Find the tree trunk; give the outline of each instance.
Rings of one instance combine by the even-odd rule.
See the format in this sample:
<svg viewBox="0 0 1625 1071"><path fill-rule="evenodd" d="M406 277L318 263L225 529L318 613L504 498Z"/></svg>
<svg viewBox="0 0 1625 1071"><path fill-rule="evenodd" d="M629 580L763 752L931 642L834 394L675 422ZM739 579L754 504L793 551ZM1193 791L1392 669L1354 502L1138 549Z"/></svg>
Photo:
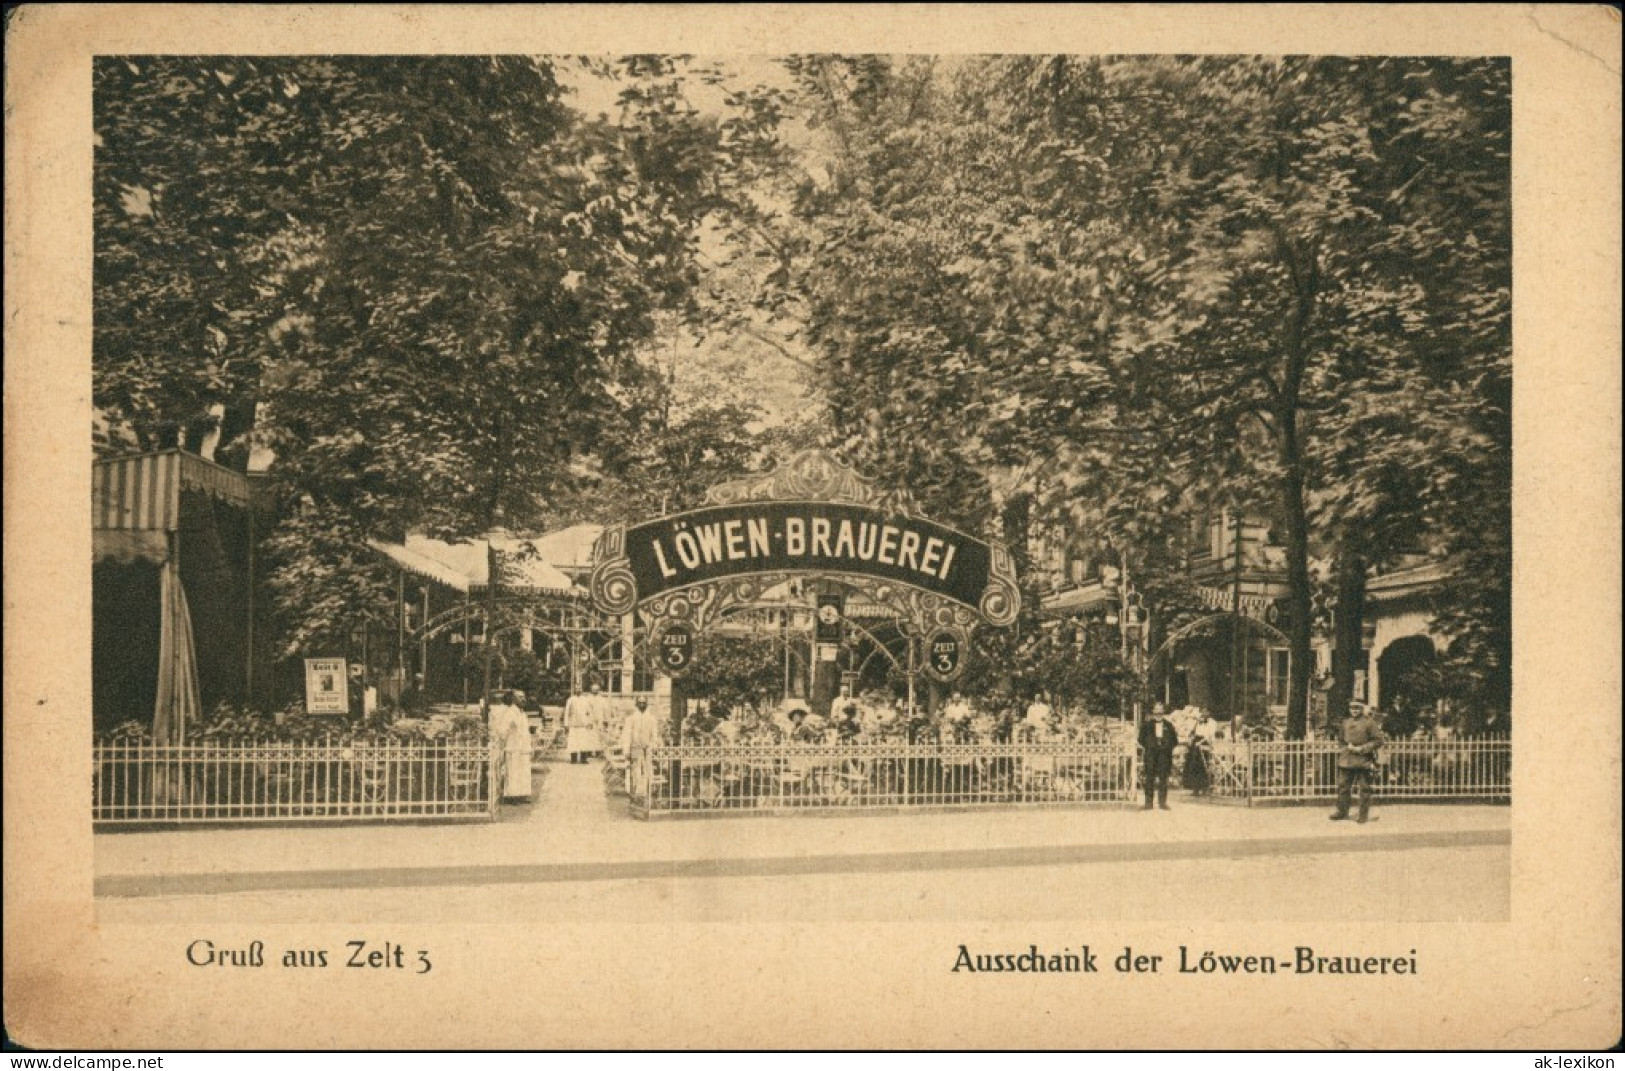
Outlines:
<svg viewBox="0 0 1625 1071"><path fill-rule="evenodd" d="M1327 700L1327 728L1330 733L1347 717L1353 695L1354 677L1362 645L1366 564L1362 555L1354 548L1345 546L1340 552L1337 564L1335 606L1333 613L1331 670L1332 678Z"/></svg>
<svg viewBox="0 0 1625 1071"><path fill-rule="evenodd" d="M252 451L248 440L256 425L257 405L254 400L225 405L219 426L220 437L216 445L215 461L238 472L247 472Z"/></svg>
<svg viewBox="0 0 1625 1071"><path fill-rule="evenodd" d="M492 686L493 657L495 652L496 604L499 572L498 553L494 545L487 542L487 560L488 576L486 594L485 637L482 683L482 698L489 705Z"/></svg>
<svg viewBox="0 0 1625 1071"><path fill-rule="evenodd" d="M670 680L669 705L669 729L673 743L681 743L684 723L687 715L688 688L682 676L673 676Z"/></svg>
<svg viewBox="0 0 1625 1071"><path fill-rule="evenodd" d="M1308 531L1301 460L1295 457L1286 464L1286 474L1282 481L1282 508L1285 520L1288 593L1289 676L1286 732L1289 739L1304 739L1307 727L1308 692L1312 666L1311 623L1312 600L1308 562ZM1290 440L1296 447L1296 436Z"/></svg>
<svg viewBox="0 0 1625 1071"><path fill-rule="evenodd" d="M1308 334L1318 291L1319 273L1317 248L1302 249L1283 233L1280 244L1292 278L1294 293L1294 312L1288 324L1284 352L1286 360L1275 406L1276 432L1281 468L1281 504L1286 533L1289 629L1289 664L1287 730L1288 739L1304 739L1307 727L1308 693L1311 676L1311 629L1312 595L1308 565L1308 523L1305 496L1305 465L1298 421L1301 388L1308 359Z"/></svg>
<svg viewBox="0 0 1625 1071"><path fill-rule="evenodd" d="M671 744L681 745L683 741L684 724L687 716L688 696L688 687L682 676L671 677L669 697L669 731ZM668 775L670 779L666 792L675 794L682 783L682 763L675 761L671 763Z"/></svg>
<svg viewBox="0 0 1625 1071"><path fill-rule="evenodd" d="M506 474L505 468L499 467L494 474L489 500L486 505L487 579L486 594L485 639L482 699L488 706L491 694L497 622L497 604L500 580L499 552L492 541L492 534L505 523L501 504ZM496 436L499 442L504 441L503 423L499 413L495 424Z"/></svg>

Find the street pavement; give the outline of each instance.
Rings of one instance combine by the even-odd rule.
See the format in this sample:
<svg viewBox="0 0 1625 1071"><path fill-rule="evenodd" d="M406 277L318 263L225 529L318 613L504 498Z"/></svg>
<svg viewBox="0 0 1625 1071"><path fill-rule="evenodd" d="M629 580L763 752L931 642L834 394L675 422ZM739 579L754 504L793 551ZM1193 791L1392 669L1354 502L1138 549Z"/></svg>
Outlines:
<svg viewBox="0 0 1625 1071"><path fill-rule="evenodd" d="M497 821L459 824L239 827L103 833L95 838L95 892L107 904L124 899L433 888L558 887L545 894L556 899L583 895L600 908L640 886L667 888L691 878L734 881L737 895L777 904L788 885L798 900L836 880L864 874L868 883L940 889L954 882L943 875L980 875L967 889L983 889L988 871L1008 871L1025 890L1090 874L1163 872L1168 879L1214 873L1268 880L1273 872L1366 875L1392 870L1389 897L1429 899L1429 888L1463 867L1496 876L1478 909L1500 915L1509 857L1510 808L1493 806L1379 805L1377 824L1329 823L1325 806L1254 808L1174 797L1170 812L1100 807L862 815L831 813L641 821L626 814L625 799L605 797L599 767L547 762L538 765L536 803L503 807Z"/></svg>
<svg viewBox="0 0 1625 1071"><path fill-rule="evenodd" d="M1010 866L964 865L948 869L833 871L786 875L718 875L699 880L670 875L525 883L308 887L199 894L103 897L96 905L102 925L211 924L230 925L364 919L369 923L508 923L521 919L554 925L625 923L728 924L746 922L848 922L877 924L1105 920L1169 920L1206 922L1459 924L1504 922L1510 918L1510 864L1506 845L1301 854L1283 849L1257 856L1218 859L1195 857Z"/></svg>

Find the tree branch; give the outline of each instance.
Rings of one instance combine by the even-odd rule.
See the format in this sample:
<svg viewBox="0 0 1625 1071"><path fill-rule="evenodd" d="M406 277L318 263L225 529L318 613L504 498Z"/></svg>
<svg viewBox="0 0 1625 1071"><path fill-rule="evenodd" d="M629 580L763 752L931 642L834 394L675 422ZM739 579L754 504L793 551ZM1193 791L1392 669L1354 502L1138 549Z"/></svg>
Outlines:
<svg viewBox="0 0 1625 1071"><path fill-rule="evenodd" d="M821 370L815 362L792 352L784 344L756 326L742 321L737 327L740 332L750 338L769 346L786 359L806 370L814 372Z"/></svg>

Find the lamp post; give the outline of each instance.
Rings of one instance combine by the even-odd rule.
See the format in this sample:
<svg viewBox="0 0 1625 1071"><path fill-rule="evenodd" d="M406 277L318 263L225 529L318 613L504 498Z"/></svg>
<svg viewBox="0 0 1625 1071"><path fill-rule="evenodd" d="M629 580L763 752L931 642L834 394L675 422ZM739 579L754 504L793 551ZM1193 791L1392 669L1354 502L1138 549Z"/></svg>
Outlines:
<svg viewBox="0 0 1625 1071"><path fill-rule="evenodd" d="M493 509L493 524L485 536L487 557L486 612L485 616L482 702L488 702L492 684L492 675L496 629L496 613L498 588L500 583L500 559L496 544L499 538L505 538L508 534L504 524L504 514L500 504Z"/></svg>
<svg viewBox="0 0 1625 1071"><path fill-rule="evenodd" d="M1232 592L1231 597L1232 631L1230 687L1232 716L1231 721L1231 740L1238 738L1245 719L1245 661L1242 649L1241 591L1242 549L1242 514L1238 509L1231 513L1233 532Z"/></svg>
<svg viewBox="0 0 1625 1071"><path fill-rule="evenodd" d="M1133 698L1127 704L1129 713L1137 730L1141 715L1143 683L1140 678L1140 659L1136 657L1143 643L1142 614L1139 604L1140 596L1133 586L1126 552L1119 550L1118 555L1119 568L1116 576L1108 581L1108 586L1114 586L1117 594L1117 606L1107 610L1106 621L1108 625L1116 625L1118 630L1120 661L1134 680Z"/></svg>
<svg viewBox="0 0 1625 1071"><path fill-rule="evenodd" d="M791 691L791 676L790 621L791 611L786 607L779 611L780 621L781 642L783 647L783 685L781 699L781 703L788 703Z"/></svg>

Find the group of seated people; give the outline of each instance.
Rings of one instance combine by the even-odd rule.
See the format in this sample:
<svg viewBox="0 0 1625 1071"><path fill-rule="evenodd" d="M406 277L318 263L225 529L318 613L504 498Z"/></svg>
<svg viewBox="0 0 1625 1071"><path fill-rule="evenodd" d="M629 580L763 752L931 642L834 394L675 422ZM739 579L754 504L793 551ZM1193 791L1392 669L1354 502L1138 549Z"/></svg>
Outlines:
<svg viewBox="0 0 1625 1071"><path fill-rule="evenodd" d="M698 744L979 743L1043 742L1106 742L1112 738L1112 721L1056 711L1040 696L1023 710L1015 701L978 706L957 692L935 713L917 705L912 714L892 697L877 693L854 697L844 692L832 702L828 716L809 711L805 702L791 700L769 709L693 711L684 727L685 742Z"/></svg>

